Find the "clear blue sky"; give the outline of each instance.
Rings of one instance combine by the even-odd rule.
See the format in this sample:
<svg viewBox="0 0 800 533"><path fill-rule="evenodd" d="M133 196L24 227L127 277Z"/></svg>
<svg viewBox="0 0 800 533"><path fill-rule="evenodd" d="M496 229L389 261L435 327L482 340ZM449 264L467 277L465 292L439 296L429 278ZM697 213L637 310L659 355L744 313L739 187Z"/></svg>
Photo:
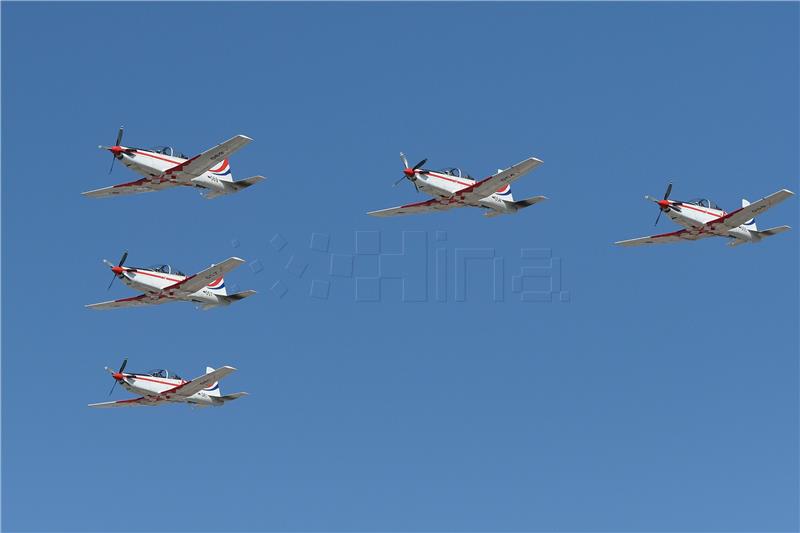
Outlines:
<svg viewBox="0 0 800 533"><path fill-rule="evenodd" d="M721 239L641 249L616 249L611 242L652 233L657 210L641 198L674 182L674 198L708 196L728 210L784 187L798 191L798 4L210 4L2 4L2 216L3 240L2 479L3 529L13 531L785 531L798 529L798 201L795 197L758 219L761 226L789 224L797 229L758 245L729 249ZM255 140L231 160L236 178L263 173L269 180L237 196L207 202L190 190L94 201L78 193L135 177L96 148L112 142L121 123L129 145L173 144L192 154L241 132ZM421 199L408 184L390 187L401 176L400 149L434 168L458 164L479 177L533 155L546 163L513 186L517 197L545 194L550 200L512 217L484 218L476 209L381 221L363 213ZM83 304L134 294L120 283L106 293L110 276L100 259L115 259L129 249L131 265L168 262L192 272L234 254L251 262L228 276L228 283L260 294L226 309L201 312L186 304L98 313ZM233 365L240 370L222 382L223 392L249 391L251 396L220 409L91 410L85 404L105 400L113 380L102 370L127 358L131 370L166 367L194 377L208 366ZM511 287L523 248L546 249L560 263L561 291L550 303L522 302ZM464 302L455 298L456 273L444 271L445 301L435 299L435 259L441 248L453 267L455 253L492 252L504 261L500 303L491 298L487 261L470 261ZM428 301L404 302L398 280L384 280L379 302L357 301L355 279L413 269L421 257ZM403 231L424 231L428 243L403 258L354 255L356 232L366 241L378 231L385 254L399 252ZM659 231L675 229L662 218Z"/></svg>

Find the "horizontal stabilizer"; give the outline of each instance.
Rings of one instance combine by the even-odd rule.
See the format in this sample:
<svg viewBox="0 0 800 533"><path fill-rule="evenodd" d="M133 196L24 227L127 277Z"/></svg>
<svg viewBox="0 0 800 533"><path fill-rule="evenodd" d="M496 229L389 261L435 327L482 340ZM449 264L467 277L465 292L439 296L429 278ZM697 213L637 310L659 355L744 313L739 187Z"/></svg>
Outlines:
<svg viewBox="0 0 800 533"><path fill-rule="evenodd" d="M522 200L511 202L517 209L521 209L535 204L547 199L547 197L543 196L536 196L528 198Z"/></svg>
<svg viewBox="0 0 800 533"><path fill-rule="evenodd" d="M750 230L750 235L752 236L752 240L736 239L732 239L728 244L728 246L736 246L750 242L756 243L759 242L765 238L782 233L791 229L791 227L787 225L779 226L760 231Z"/></svg>
<svg viewBox="0 0 800 533"><path fill-rule="evenodd" d="M260 175L256 175L258 176L253 176L248 178L237 181L231 183L232 186L238 190L240 190L251 186L265 179L265 177Z"/></svg>
<svg viewBox="0 0 800 533"><path fill-rule="evenodd" d="M216 295L220 302L220 303L205 304L198 307L203 310L209 310L217 307L230 305L235 302L249 297L257 293L255 290L248 290L228 295Z"/></svg>
<svg viewBox="0 0 800 533"><path fill-rule="evenodd" d="M791 227L787 225L780 226L771 228L765 230L757 231L756 234L760 237L767 237L771 236L787 231L791 229Z"/></svg>
<svg viewBox="0 0 800 533"><path fill-rule="evenodd" d="M229 394L222 396L218 398L224 401L231 401L249 395L247 392L239 392L235 393Z"/></svg>
<svg viewBox="0 0 800 533"><path fill-rule="evenodd" d="M230 303L249 297L257 293L255 290L247 290L244 291L225 296L223 298Z"/></svg>
<svg viewBox="0 0 800 533"><path fill-rule="evenodd" d="M257 175L244 179L232 182L226 181L222 183L224 187L224 191L219 191L213 190L208 192L203 196L207 199L212 199L221 196L232 194L238 192L266 179L264 176Z"/></svg>

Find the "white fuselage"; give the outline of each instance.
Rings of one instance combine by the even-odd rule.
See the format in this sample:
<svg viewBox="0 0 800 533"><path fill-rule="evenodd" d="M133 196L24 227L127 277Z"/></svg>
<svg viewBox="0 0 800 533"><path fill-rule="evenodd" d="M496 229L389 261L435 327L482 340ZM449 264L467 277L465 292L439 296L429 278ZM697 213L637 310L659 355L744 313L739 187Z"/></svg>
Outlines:
<svg viewBox="0 0 800 533"><path fill-rule="evenodd" d="M727 213L723 210L681 202L676 202L680 208L680 212L670 208L667 213L670 218L676 223L688 229L702 229L706 224L723 216ZM754 233L749 230L742 225L737 227L720 230L715 230L714 234L721 236L734 238L750 242L754 240Z"/></svg>
<svg viewBox="0 0 800 533"><path fill-rule="evenodd" d="M119 383L127 390L132 393L147 397L151 397L155 396L162 400L180 403L188 403L203 406L219 405L219 402L214 402L213 398L207 391L213 390L219 384L215 384L190 396L186 397L175 394L163 393L187 382L186 380L178 379L165 378L147 375L133 374L123 374L123 378Z"/></svg>
<svg viewBox="0 0 800 533"><path fill-rule="evenodd" d="M420 190L436 198L447 199L453 197L455 193L476 183L474 179L433 171L424 171L416 174L414 181ZM482 207L506 213L515 212L516 208L504 200L510 198L510 186L506 185L499 191L482 199L476 204L469 204L478 207Z"/></svg>
<svg viewBox="0 0 800 533"><path fill-rule="evenodd" d="M130 151L121 153L121 161L126 167L147 178L157 178L165 171L187 161L187 159L139 149L131 149ZM224 182L233 182L229 162L226 158L219 164L195 178L187 182L181 182L180 185L202 188L221 192L225 192Z"/></svg>
<svg viewBox="0 0 800 533"><path fill-rule="evenodd" d="M207 286L187 296L179 294L169 290L164 290L168 287L185 279L187 276L175 274L167 274L162 272L131 268L126 268L120 277L126 285L138 291L148 293L157 293L161 296L178 300L190 301L206 305L221 305L227 303L224 298L219 297L225 295L224 289ZM211 284L215 286L225 282L220 278Z"/></svg>

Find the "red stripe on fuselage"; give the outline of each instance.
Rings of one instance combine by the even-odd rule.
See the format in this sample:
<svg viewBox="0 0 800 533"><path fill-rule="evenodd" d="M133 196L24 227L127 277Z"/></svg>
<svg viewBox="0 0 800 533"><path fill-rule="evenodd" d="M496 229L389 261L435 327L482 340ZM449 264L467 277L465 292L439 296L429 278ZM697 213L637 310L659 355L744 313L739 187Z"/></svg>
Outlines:
<svg viewBox="0 0 800 533"><path fill-rule="evenodd" d="M187 381L179 380L174 380L180 383L173 383L165 381L154 379L148 376L148 377L137 375L132 375L133 379L148 381L161 384L168 385L174 387L184 384Z"/></svg>
<svg viewBox="0 0 800 533"><path fill-rule="evenodd" d="M164 161L175 164L179 164L186 160L180 159L176 161L169 159L165 157L158 156L152 153L143 151L135 150L134 153L141 155L143 155Z"/></svg>
<svg viewBox="0 0 800 533"><path fill-rule="evenodd" d="M139 270L132 270L133 273L146 275L170 281L177 282L183 281L187 278L182 278L176 279L165 276L155 274L147 271Z"/></svg>
<svg viewBox="0 0 800 533"><path fill-rule="evenodd" d="M430 176L452 182L460 184L468 187L469 186L473 185L473 183L468 183L464 182L442 175L429 171L425 173Z"/></svg>
<svg viewBox="0 0 800 533"><path fill-rule="evenodd" d="M725 215L725 211L721 211L721 215L719 212L713 212L702 209L690 204L680 203L680 207L684 207L697 211L717 217L720 217Z"/></svg>

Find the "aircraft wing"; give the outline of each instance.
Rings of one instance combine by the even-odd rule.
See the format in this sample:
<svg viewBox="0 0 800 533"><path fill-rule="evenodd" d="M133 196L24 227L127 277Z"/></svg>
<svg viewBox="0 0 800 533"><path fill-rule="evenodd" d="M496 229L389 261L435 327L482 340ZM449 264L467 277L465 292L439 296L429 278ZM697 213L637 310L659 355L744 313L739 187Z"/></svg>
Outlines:
<svg viewBox="0 0 800 533"><path fill-rule="evenodd" d="M224 366L197 378L177 386L161 393L161 395L175 395L185 397L191 396L210 386L236 370L234 367Z"/></svg>
<svg viewBox="0 0 800 533"><path fill-rule="evenodd" d="M145 406L155 406L164 403L168 401L155 398L143 397L130 399L117 401L88 404L89 407L102 408L130 407Z"/></svg>
<svg viewBox="0 0 800 533"><path fill-rule="evenodd" d="M176 294L186 296L196 292L202 289L217 279L245 262L243 259L236 257L231 257L196 274L163 289L163 291L168 292L173 295Z"/></svg>
<svg viewBox="0 0 800 533"><path fill-rule="evenodd" d="M87 308L95 310L103 310L130 307L136 307L150 305L157 305L169 302L172 299L156 294L145 293L134 297L125 298L117 300L109 301L86 305Z"/></svg>
<svg viewBox="0 0 800 533"><path fill-rule="evenodd" d="M232 154L252 141L252 139L243 135L238 135L198 155L163 172L157 179L164 180L182 182L188 182L201 175L227 158Z"/></svg>
<svg viewBox="0 0 800 533"><path fill-rule="evenodd" d="M447 200L434 199L423 202L419 202L391 208L369 212L367 214L378 217L387 217L411 214L420 213L424 213L436 211L443 211L458 207L464 207L463 203Z"/></svg>
<svg viewBox="0 0 800 533"><path fill-rule="evenodd" d="M711 221L705 224L715 230L725 230L737 227L781 202L786 199L794 195L794 193L786 189L782 189L749 205L728 213L717 219Z"/></svg>
<svg viewBox="0 0 800 533"><path fill-rule="evenodd" d="M153 182L146 178L143 178L138 180L93 190L81 193L86 197L97 198L107 197L119 195L127 195L153 192L177 186L179 184L172 182Z"/></svg>
<svg viewBox="0 0 800 533"><path fill-rule="evenodd" d="M473 203L489 196L501 188L505 185L515 181L523 175L539 166L542 162L541 160L531 157L504 170L455 193L456 196L468 202Z"/></svg>
<svg viewBox="0 0 800 533"><path fill-rule="evenodd" d="M657 244L677 242L688 240L696 240L713 236L715 234L701 231L684 229L679 231L668 233L644 237L620 241L614 243L621 246L635 246L647 244Z"/></svg>

